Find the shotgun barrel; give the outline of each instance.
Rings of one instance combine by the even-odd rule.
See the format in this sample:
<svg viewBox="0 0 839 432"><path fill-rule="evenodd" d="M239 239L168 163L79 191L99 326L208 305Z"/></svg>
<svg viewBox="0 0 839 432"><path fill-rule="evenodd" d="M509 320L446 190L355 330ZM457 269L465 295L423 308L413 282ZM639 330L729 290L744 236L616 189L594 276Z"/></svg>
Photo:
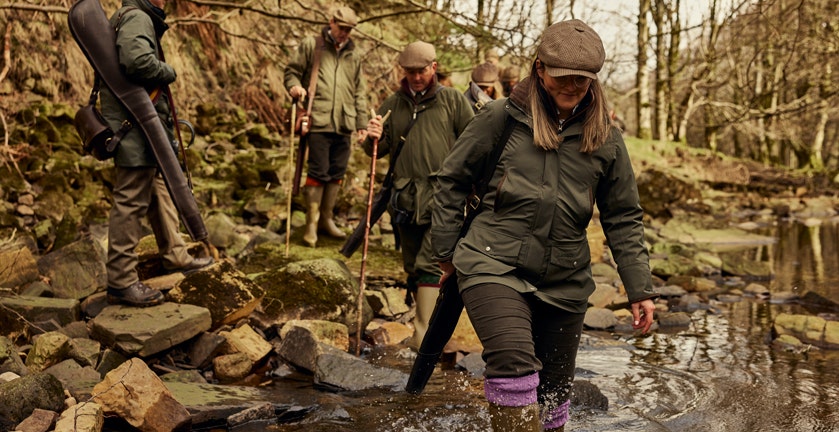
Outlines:
<svg viewBox="0 0 839 432"><path fill-rule="evenodd" d="M456 273L452 273L444 282L440 289L436 304L429 321L428 330L424 336L420 346L405 388L406 392L413 394L419 394L423 391L441 356L444 348L450 339L454 332L464 307L462 299L459 292Z"/></svg>
<svg viewBox="0 0 839 432"><path fill-rule="evenodd" d="M208 233L194 197L156 110L144 88L129 81L120 68L116 44L116 34L105 13L99 0L79 0L70 7L68 14L68 25L74 38L95 71L101 78L104 83L127 110L149 143L173 201L189 235L196 241L205 241L208 237Z"/></svg>

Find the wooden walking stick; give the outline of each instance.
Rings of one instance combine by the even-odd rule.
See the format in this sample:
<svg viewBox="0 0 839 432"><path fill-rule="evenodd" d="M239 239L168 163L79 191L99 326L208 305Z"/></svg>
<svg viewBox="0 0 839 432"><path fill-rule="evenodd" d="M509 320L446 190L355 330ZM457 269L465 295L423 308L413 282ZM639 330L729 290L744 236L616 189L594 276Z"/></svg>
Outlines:
<svg viewBox="0 0 839 432"><path fill-rule="evenodd" d="M295 169L289 169L289 185L293 185L289 189L287 204L286 238L285 251L285 257L289 257L290 245L292 209L293 187ZM290 126L289 163L291 164L295 163L294 156L294 131L296 123L297 98L292 101Z"/></svg>
<svg viewBox="0 0 839 432"><path fill-rule="evenodd" d="M369 241L369 235L371 227L371 212L373 203L375 180L375 171L378 148L379 138L374 138L373 142L371 158L370 178L369 183L367 204L366 217L360 272L359 292L357 303L357 312L358 316L357 321L356 344L356 355L360 356L363 313L363 300L366 278L366 266ZM381 122L383 126L392 111L388 111L382 118ZM374 119L376 115L375 110L371 109L371 113Z"/></svg>

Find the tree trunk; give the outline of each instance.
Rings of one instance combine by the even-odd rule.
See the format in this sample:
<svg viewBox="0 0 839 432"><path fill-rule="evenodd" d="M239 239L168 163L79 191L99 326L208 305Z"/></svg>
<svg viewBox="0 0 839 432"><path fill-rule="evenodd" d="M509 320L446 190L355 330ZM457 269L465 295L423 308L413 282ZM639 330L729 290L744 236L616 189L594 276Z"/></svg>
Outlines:
<svg viewBox="0 0 839 432"><path fill-rule="evenodd" d="M647 48L650 39L648 17L651 7L651 0L639 0L639 13L637 27L637 68L636 83L638 90L636 98L636 107L638 119L638 126L637 137L644 139L650 139L652 128L651 111L650 88L650 79L647 64L648 59Z"/></svg>

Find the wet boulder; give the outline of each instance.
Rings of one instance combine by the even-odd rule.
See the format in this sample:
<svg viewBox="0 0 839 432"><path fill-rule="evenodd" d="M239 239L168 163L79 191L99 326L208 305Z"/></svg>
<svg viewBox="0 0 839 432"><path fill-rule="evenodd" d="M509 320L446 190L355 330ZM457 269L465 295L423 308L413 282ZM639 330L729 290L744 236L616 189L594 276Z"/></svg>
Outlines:
<svg viewBox="0 0 839 432"><path fill-rule="evenodd" d="M352 331L357 327L358 313L357 307L359 291L358 280L352 274L344 262L336 259L326 258L313 260L293 262L284 267L266 272L258 276L255 281L265 289L265 298L262 305L263 312L268 318L280 323L295 319L320 319L342 323ZM362 304L362 329L373 317L372 308L364 298Z"/></svg>
<svg viewBox="0 0 839 432"><path fill-rule="evenodd" d="M5 383L0 383L0 418L4 418L16 423L20 422L31 415L35 409L41 409L58 412L64 408L64 390L60 381L48 373L33 373Z"/></svg>
<svg viewBox="0 0 839 432"><path fill-rule="evenodd" d="M319 320L293 320L285 323L278 333L283 340L293 328L298 327L306 329L316 341L336 347L343 351L349 351L349 332L346 325L329 321Z"/></svg>
<svg viewBox="0 0 839 432"><path fill-rule="evenodd" d="M218 334L224 337L230 352L243 353L249 358L252 363L257 363L267 356L272 350L272 346L249 325L245 324L230 331L223 331Z"/></svg>
<svg viewBox="0 0 839 432"><path fill-rule="evenodd" d="M833 349L839 349L839 321L829 321L819 316L815 316L795 314L781 313L776 316L773 325L773 330L775 334L779 336L788 335L793 336L804 343L811 344L822 348Z"/></svg>
<svg viewBox="0 0 839 432"><path fill-rule="evenodd" d="M134 358L129 360L107 374L103 380L92 389L93 401L101 405L106 415L117 415L133 426L142 431L171 431L178 430L190 424L191 420L189 412L181 403L177 401L158 376L140 359Z"/></svg>
<svg viewBox="0 0 839 432"><path fill-rule="evenodd" d="M143 357L147 357L170 348L210 329L211 323L210 311L205 308L192 305L167 302L157 306L142 308L115 305L107 307L95 318L91 321L91 337L106 346L114 348L125 354L135 354Z"/></svg>
<svg viewBox="0 0 839 432"><path fill-rule="evenodd" d="M617 319L612 310L603 308L593 307L589 307L585 313L584 322L585 327L597 330L605 330L614 327L617 323Z"/></svg>
<svg viewBox="0 0 839 432"><path fill-rule="evenodd" d="M217 328L223 325L232 324L249 315L260 303L264 294L262 287L252 281L243 273L237 269L230 260L226 259L215 263L189 275L177 282L175 286L168 294L168 299L178 303L199 306L207 309L212 319L211 328Z"/></svg>

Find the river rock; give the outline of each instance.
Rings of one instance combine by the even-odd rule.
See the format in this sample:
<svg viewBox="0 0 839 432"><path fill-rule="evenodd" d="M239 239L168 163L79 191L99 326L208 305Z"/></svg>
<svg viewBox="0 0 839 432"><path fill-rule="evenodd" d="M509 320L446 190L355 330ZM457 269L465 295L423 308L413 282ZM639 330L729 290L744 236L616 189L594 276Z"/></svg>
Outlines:
<svg viewBox="0 0 839 432"><path fill-rule="evenodd" d="M379 388L386 388L396 391L404 389L408 379L408 375L400 371L376 366L345 352L328 346L316 359L316 366L314 372L314 383L331 388L335 388L352 391L358 391Z"/></svg>
<svg viewBox="0 0 839 432"><path fill-rule="evenodd" d="M228 256L234 256L243 251L250 241L249 237L236 231L237 225L231 217L222 212L215 212L204 219L209 235L208 241L216 247L224 250Z"/></svg>
<svg viewBox="0 0 839 432"><path fill-rule="evenodd" d="M298 326L292 326L282 339L277 351L282 358L293 365L311 372L315 371L317 364L317 357L328 350L336 350L344 352L328 344L319 342L316 337L310 329Z"/></svg>
<svg viewBox="0 0 839 432"><path fill-rule="evenodd" d="M82 366L72 359L66 359L44 370L44 372L48 373L56 377L62 384L65 389L75 396L84 396L90 389L90 388L101 380L101 376L92 366Z"/></svg>
<svg viewBox="0 0 839 432"><path fill-rule="evenodd" d="M127 357L120 353L111 349L107 348L101 352L99 361L96 367L97 372L103 377L109 372L114 369L127 360Z"/></svg>
<svg viewBox="0 0 839 432"><path fill-rule="evenodd" d="M594 307L603 308L613 303L618 297L618 289L611 284L597 283L594 291L588 300L589 305Z"/></svg>
<svg viewBox="0 0 839 432"><path fill-rule="evenodd" d="M608 399L600 390L596 385L587 380L574 380L571 393L571 404L578 408L595 409L607 411L609 403Z"/></svg>
<svg viewBox="0 0 839 432"><path fill-rule="evenodd" d="M386 287L378 290L369 290L365 291L365 297L376 315L387 317L395 317L406 313L410 311L410 307L405 304L405 294L401 289Z"/></svg>
<svg viewBox="0 0 839 432"><path fill-rule="evenodd" d="M197 368L203 368L210 364L212 358L222 352L226 339L222 336L215 333L203 332L192 341L188 349L188 354L191 365Z"/></svg>
<svg viewBox="0 0 839 432"><path fill-rule="evenodd" d="M266 402L244 410L232 415L227 418L227 426L230 428L234 428L248 423L262 420L263 421L271 420L276 421L276 417L274 405L268 402Z"/></svg>
<svg viewBox="0 0 839 432"><path fill-rule="evenodd" d="M12 297L4 297L0 298L0 307L4 307L15 312L29 322L33 323L44 322L50 320L55 320L60 327L80 319L80 302L76 299L67 299L19 295ZM6 319L0 319L0 331L3 334L9 334L13 332L13 328L7 328ZM8 318L12 318L10 314Z"/></svg>
<svg viewBox="0 0 839 432"><path fill-rule="evenodd" d="M768 288L762 284L754 283L750 283L743 289L744 295L761 300L766 300L770 298L771 294Z"/></svg>
<svg viewBox="0 0 839 432"><path fill-rule="evenodd" d="M99 243L90 238L86 237L40 257L38 261L39 272L49 280L54 296L60 298L81 299L105 288L107 283L107 274L105 264L105 252Z"/></svg>
<svg viewBox="0 0 839 432"><path fill-rule="evenodd" d="M249 315L261 302L263 295L263 289L235 267L230 259L225 259L189 275L179 282L175 286L168 294L168 298L172 301L183 304L189 304L204 307L208 309L212 318L212 328L217 328L223 325L232 324Z"/></svg>
<svg viewBox="0 0 839 432"><path fill-rule="evenodd" d="M213 370L216 378L223 383L228 383L240 380L244 378L249 374L255 364L246 353L238 352L230 354L217 356L213 360Z"/></svg>
<svg viewBox="0 0 839 432"><path fill-rule="evenodd" d="M41 371L63 360L69 351L69 344L70 338L62 333L58 332L49 332L41 335L35 340L32 348L29 352L26 358L26 365L31 371L36 372Z"/></svg>
<svg viewBox="0 0 839 432"><path fill-rule="evenodd" d="M134 358L127 361L107 374L103 380L93 388L93 400L102 405L106 415L117 415L141 431L157 432L172 431L180 429L191 423L190 414L182 404L176 400L160 378L140 359Z"/></svg>
<svg viewBox="0 0 839 432"><path fill-rule="evenodd" d="M401 323L393 321L386 321L376 317L365 329L365 335L371 339L374 345L392 346L402 344L413 335L413 328Z"/></svg>
<svg viewBox="0 0 839 432"><path fill-rule="evenodd" d="M654 217L671 217L671 208L680 208L701 203L702 199L702 194L696 183L688 181L682 178L664 172L658 169L648 167L640 172L637 178L638 193L644 205L644 212Z"/></svg>
<svg viewBox="0 0 839 432"><path fill-rule="evenodd" d="M657 319L659 326L664 328L681 327L689 327L692 322L691 318L689 314L685 312L667 312L665 313L659 313Z"/></svg>
<svg viewBox="0 0 839 432"><path fill-rule="evenodd" d="M232 352L238 352L246 355L252 363L257 363L272 351L272 345L266 341L263 337L255 332L249 325L245 324L228 332L223 331L218 334L224 337Z"/></svg>
<svg viewBox="0 0 839 432"><path fill-rule="evenodd" d="M64 408L64 390L60 381L51 375L43 372L38 372L27 375L12 381L0 384L0 418L5 418L14 422L18 423L30 416L35 409L41 409L59 412Z"/></svg>
<svg viewBox="0 0 839 432"><path fill-rule="evenodd" d="M285 323L281 328L279 332L280 339L284 339L291 330L295 327L301 327L308 330L313 338L317 341L323 343L333 346L345 352L349 351L349 332L347 326L343 324L324 320L292 320Z"/></svg>
<svg viewBox="0 0 839 432"><path fill-rule="evenodd" d="M20 376L27 374L28 370L20 356L17 348L11 340L3 336L0 336L0 374L7 372L12 372Z"/></svg>
<svg viewBox="0 0 839 432"><path fill-rule="evenodd" d="M32 414L15 427L14 431L23 432L46 432L54 429L55 423L59 416L58 412L40 409L35 409Z"/></svg>
<svg viewBox="0 0 839 432"><path fill-rule="evenodd" d="M120 305L109 306L91 321L91 337L106 346L116 348L125 354L136 354L142 357L150 356L179 344L210 328L211 324L211 317L208 309L192 305L167 302L157 306L139 308Z"/></svg>
<svg viewBox="0 0 839 432"><path fill-rule="evenodd" d="M102 431L104 424L104 416L103 407L97 403L89 402L73 405L63 412L56 423L55 432L98 432Z"/></svg>
<svg viewBox="0 0 839 432"><path fill-rule="evenodd" d="M18 293L20 288L29 283L37 280L39 276L39 272L36 260L29 247L22 242L16 241L4 247L0 251L0 286L14 288Z"/></svg>
<svg viewBox="0 0 839 432"><path fill-rule="evenodd" d="M586 310L584 321L584 325L589 328L599 330L604 330L613 327L617 324L617 319L612 311L608 309L595 307L591 307Z"/></svg>
<svg viewBox="0 0 839 432"><path fill-rule="evenodd" d="M358 280L352 274L344 262L333 258L320 259L294 262L284 267L266 272L258 276L255 281L265 289L266 293L263 303L263 314L280 323L295 319L322 319L341 323L347 326L352 334L357 326L358 312L357 308L359 291ZM373 312L366 299L362 299L362 329L373 317Z"/></svg>

